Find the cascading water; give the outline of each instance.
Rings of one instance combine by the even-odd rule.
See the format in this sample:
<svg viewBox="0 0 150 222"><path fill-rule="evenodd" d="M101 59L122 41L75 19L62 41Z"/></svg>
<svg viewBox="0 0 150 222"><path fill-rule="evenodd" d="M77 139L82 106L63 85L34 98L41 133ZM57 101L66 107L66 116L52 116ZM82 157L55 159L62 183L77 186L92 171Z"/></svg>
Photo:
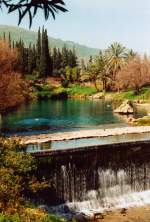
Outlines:
<svg viewBox="0 0 150 222"><path fill-rule="evenodd" d="M141 146L135 144L130 146L130 147L124 144L115 146L110 145L106 148L100 148L94 151L89 149L85 152L80 152L73 154L66 154L53 159L49 164L44 159L44 157L40 159L40 165L39 174L43 175L53 181L55 190L55 196L52 198L55 199L55 204L60 205L49 209L59 213L64 213L67 211L76 212L81 211L85 212L96 211L101 211L105 209L116 208L125 208L131 206L140 206L146 204L150 204L150 156L149 143ZM49 195L49 199L51 199L51 195ZM53 206L53 201L50 202Z"/></svg>

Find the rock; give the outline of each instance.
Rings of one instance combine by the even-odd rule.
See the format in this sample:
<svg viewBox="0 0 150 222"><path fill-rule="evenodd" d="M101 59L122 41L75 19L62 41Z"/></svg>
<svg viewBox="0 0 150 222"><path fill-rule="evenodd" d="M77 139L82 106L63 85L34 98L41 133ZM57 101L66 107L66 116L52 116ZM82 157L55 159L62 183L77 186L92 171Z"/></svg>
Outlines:
<svg viewBox="0 0 150 222"><path fill-rule="evenodd" d="M129 117L128 119L128 123L132 123L131 124L135 122L137 120L133 117Z"/></svg>
<svg viewBox="0 0 150 222"><path fill-rule="evenodd" d="M75 213L77 214L73 217L78 221L81 222L84 221L82 222L89 221L95 221L99 220L104 219L104 214L101 212L97 212L90 211L86 212L81 212Z"/></svg>
<svg viewBox="0 0 150 222"><path fill-rule="evenodd" d="M49 211L48 206L46 205L41 205L37 207L39 208L38 209L42 211L43 212L48 213Z"/></svg>
<svg viewBox="0 0 150 222"><path fill-rule="evenodd" d="M120 106L121 107L119 107L113 111L116 113L125 114L133 114L134 112L133 106L131 102L132 101L127 100L123 102Z"/></svg>
<svg viewBox="0 0 150 222"><path fill-rule="evenodd" d="M127 213L127 209L125 208L121 209L121 212L120 213L124 215Z"/></svg>
<svg viewBox="0 0 150 222"><path fill-rule="evenodd" d="M100 92L101 93L97 93L92 96L93 99L103 99L104 97L104 93Z"/></svg>

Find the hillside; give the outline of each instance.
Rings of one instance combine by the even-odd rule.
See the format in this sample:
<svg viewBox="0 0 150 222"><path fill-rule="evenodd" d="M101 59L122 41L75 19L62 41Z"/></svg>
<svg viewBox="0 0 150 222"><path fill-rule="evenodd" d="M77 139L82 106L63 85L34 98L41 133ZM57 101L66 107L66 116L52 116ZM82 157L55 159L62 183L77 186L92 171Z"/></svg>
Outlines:
<svg viewBox="0 0 150 222"><path fill-rule="evenodd" d="M16 41L17 41L21 38L27 45L30 43L36 43L37 35L37 33L32 31L27 30L22 28L12 26L0 25L0 36L3 36L4 31L6 34L6 38L8 35L10 31L11 34L11 38ZM71 48L72 50L73 46L76 50L78 56L81 57L88 58L91 54L92 56L98 54L99 50L97 49L88 47L71 41L64 41L60 39L52 38L54 37L49 37L49 39L50 47L54 47L61 48L65 45L69 48Z"/></svg>

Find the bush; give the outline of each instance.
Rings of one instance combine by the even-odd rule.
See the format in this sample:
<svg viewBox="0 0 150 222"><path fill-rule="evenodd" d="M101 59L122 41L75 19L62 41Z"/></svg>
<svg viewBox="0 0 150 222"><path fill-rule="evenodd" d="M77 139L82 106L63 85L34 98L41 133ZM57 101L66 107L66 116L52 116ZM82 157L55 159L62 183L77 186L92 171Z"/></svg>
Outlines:
<svg viewBox="0 0 150 222"><path fill-rule="evenodd" d="M63 88L58 88L54 90L51 96L51 99L64 99L68 98L68 94L66 90Z"/></svg>
<svg viewBox="0 0 150 222"><path fill-rule="evenodd" d="M67 88L69 85L69 81L66 79L61 81L62 87Z"/></svg>
<svg viewBox="0 0 150 222"><path fill-rule="evenodd" d="M28 86L24 80L23 79L21 75L17 70L18 70L18 65L17 54L15 50L9 48L8 44L0 40L0 112L4 112L19 105L24 102L28 93Z"/></svg>
<svg viewBox="0 0 150 222"><path fill-rule="evenodd" d="M23 211L20 215L17 213L13 215L8 215L2 212L1 214L0 212L0 222L25 222L29 221L38 222L61 222L62 220L63 219L56 217L58 216L47 214L46 214L35 209L33 209L29 211L26 209L24 209L24 213ZM65 222L64 218L63 221Z"/></svg>

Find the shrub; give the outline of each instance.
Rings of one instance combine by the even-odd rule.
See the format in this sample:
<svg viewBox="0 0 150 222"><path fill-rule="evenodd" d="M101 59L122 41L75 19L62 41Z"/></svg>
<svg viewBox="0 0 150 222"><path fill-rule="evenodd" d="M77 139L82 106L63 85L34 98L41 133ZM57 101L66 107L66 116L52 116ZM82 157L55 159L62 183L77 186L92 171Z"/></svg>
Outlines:
<svg viewBox="0 0 150 222"><path fill-rule="evenodd" d="M69 81L66 79L65 79L61 81L62 87L67 88L69 85Z"/></svg>

